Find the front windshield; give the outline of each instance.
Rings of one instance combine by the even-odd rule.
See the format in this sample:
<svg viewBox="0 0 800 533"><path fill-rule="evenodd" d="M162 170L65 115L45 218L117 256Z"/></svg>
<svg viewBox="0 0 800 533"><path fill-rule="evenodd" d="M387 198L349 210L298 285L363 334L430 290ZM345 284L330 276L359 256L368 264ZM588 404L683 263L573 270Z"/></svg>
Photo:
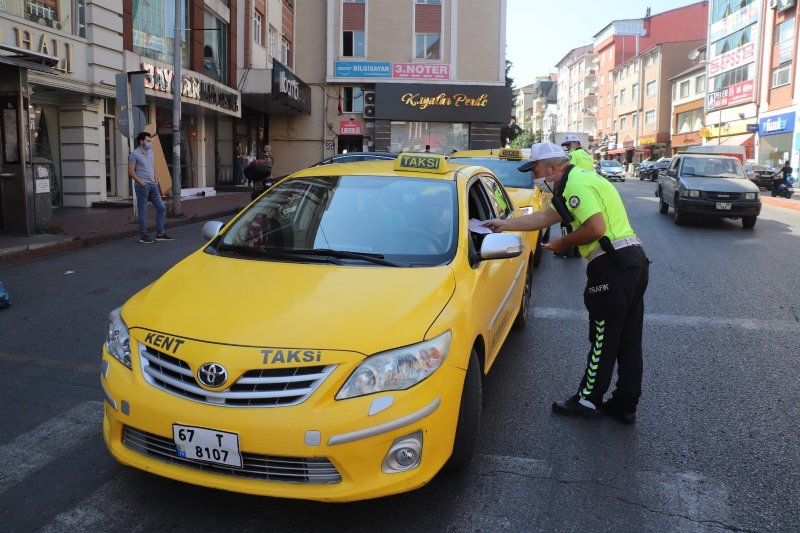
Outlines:
<svg viewBox="0 0 800 533"><path fill-rule="evenodd" d="M319 261L320 251L353 252L347 257L332 253L338 264L356 264L362 267L369 257L359 258L357 254L398 262L399 266L429 266L449 262L454 255L457 242L457 217L456 182L437 179L369 176L327 176L286 180L277 185L255 203L215 242L220 253L228 250L249 258L262 257L272 260L289 260L306 261L312 252Z"/></svg>
<svg viewBox="0 0 800 533"><path fill-rule="evenodd" d="M466 157L462 158L456 157L449 160L456 163L483 166L491 171L500 181L504 187L510 188L533 189L534 186L531 172L520 172L517 168L527 160L518 161L496 158Z"/></svg>
<svg viewBox="0 0 800 533"><path fill-rule="evenodd" d="M616 160L601 160L600 162L600 166L605 168L612 167L621 167L622 165Z"/></svg>
<svg viewBox="0 0 800 533"><path fill-rule="evenodd" d="M684 159L682 164L681 175L689 177L713 177L736 178L747 179L738 160L730 158L705 158L693 157Z"/></svg>

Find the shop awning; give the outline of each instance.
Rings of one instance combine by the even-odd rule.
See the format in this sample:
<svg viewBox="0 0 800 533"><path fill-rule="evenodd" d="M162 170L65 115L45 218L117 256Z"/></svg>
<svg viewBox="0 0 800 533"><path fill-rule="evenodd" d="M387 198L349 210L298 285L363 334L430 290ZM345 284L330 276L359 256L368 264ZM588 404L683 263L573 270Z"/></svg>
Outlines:
<svg viewBox="0 0 800 533"><path fill-rule="evenodd" d="M633 150L633 148L624 148L620 149L616 149L607 151L609 155L616 155L623 154L630 150Z"/></svg>
<svg viewBox="0 0 800 533"><path fill-rule="evenodd" d="M747 134L743 134L730 136L721 138L719 144L723 145L734 146L744 146L752 142L754 137L754 133L749 133ZM708 144L715 144L712 139Z"/></svg>

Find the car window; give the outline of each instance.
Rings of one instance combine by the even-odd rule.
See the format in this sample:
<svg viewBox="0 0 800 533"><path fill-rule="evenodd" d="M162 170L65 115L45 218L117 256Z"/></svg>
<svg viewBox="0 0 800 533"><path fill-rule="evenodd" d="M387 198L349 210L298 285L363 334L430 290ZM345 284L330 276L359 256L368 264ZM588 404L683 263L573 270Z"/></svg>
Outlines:
<svg viewBox="0 0 800 533"><path fill-rule="evenodd" d="M519 172L518 167L524 162L497 158L479 157L450 158L452 162L464 164L477 165L485 167L491 171L500 181L504 187L534 189L532 172Z"/></svg>
<svg viewBox="0 0 800 533"><path fill-rule="evenodd" d="M670 171L675 170L677 169L682 159L678 158L673 158L671 162L669 168Z"/></svg>
<svg viewBox="0 0 800 533"><path fill-rule="evenodd" d="M738 160L732 158L692 157L686 157L681 171L682 175L702 177L733 178L747 179Z"/></svg>
<svg viewBox="0 0 800 533"><path fill-rule="evenodd" d="M600 162L600 166L605 167L621 167L622 165L616 160L601 160Z"/></svg>
<svg viewBox="0 0 800 533"><path fill-rule="evenodd" d="M236 249L242 252L253 249L252 259L287 260L283 257L258 255L258 250L305 250L322 249L377 254L391 260L414 265L436 265L451 261L455 253L458 233L457 222L458 214L455 182L433 179L374 176L330 176L293 179L281 182L251 205L220 238L221 248Z"/></svg>
<svg viewBox="0 0 800 533"><path fill-rule="evenodd" d="M489 198L493 208L498 217L504 219L510 217L513 211L513 205L501 185L497 182L493 176L482 174L481 180L489 195Z"/></svg>

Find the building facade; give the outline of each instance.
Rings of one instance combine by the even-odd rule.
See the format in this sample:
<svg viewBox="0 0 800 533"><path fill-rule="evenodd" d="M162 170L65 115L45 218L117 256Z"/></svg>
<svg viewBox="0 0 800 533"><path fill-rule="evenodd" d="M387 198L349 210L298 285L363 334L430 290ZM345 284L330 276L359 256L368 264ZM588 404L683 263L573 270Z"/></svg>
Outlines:
<svg viewBox="0 0 800 533"><path fill-rule="evenodd" d="M689 58L696 64L688 69L671 78L672 88L671 146L672 155L685 151L690 147L702 145L701 131L704 126L704 106L706 93L705 86L705 44L689 54Z"/></svg>
<svg viewBox="0 0 800 533"><path fill-rule="evenodd" d="M594 57L591 44L570 50L556 65L558 72L557 98L558 106L556 130L560 132L587 132L593 137L595 133L595 124L597 81Z"/></svg>

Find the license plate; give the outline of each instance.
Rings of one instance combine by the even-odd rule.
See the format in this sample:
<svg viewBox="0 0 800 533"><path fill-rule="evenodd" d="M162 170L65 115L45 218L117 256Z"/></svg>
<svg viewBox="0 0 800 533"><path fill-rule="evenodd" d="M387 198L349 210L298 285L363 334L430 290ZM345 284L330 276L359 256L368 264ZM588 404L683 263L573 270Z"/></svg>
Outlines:
<svg viewBox="0 0 800 533"><path fill-rule="evenodd" d="M717 202L716 205L716 209L721 210L731 210L732 206L732 203L728 202Z"/></svg>
<svg viewBox="0 0 800 533"><path fill-rule="evenodd" d="M173 424L173 437L178 457L216 464L242 468L242 460L239 448L239 439L237 434L233 433L203 428Z"/></svg>

